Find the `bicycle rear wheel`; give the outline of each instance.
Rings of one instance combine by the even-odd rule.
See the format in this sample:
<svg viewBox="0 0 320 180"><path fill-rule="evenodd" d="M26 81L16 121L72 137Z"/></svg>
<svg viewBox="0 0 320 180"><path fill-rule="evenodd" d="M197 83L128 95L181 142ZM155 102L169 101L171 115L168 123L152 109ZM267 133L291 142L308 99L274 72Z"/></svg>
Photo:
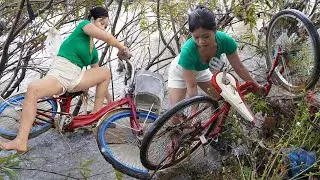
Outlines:
<svg viewBox="0 0 320 180"><path fill-rule="evenodd" d="M272 70L276 58L278 57L278 66L276 67L272 76L282 87L291 92L295 93L299 93L313 88L318 81L320 70L320 49L319 35L315 27L309 19L304 14L297 10L291 9L287 9L276 14L271 21L268 28L266 41L267 55L266 62L268 70Z"/></svg>
<svg viewBox="0 0 320 180"><path fill-rule="evenodd" d="M132 111L127 109L120 109L113 114L103 118L106 118L102 123L98 125L97 138L97 142L101 153L108 162L117 170L130 176L141 179L146 179L150 177L149 171L141 164L140 159L140 145L144 134L138 134L137 129L132 123ZM157 116L156 114L145 112L147 111L139 111L136 115L141 126L144 129L143 132L147 131L152 123L156 120Z"/></svg>
<svg viewBox="0 0 320 180"><path fill-rule="evenodd" d="M183 101L182 101L173 107L173 108L161 115L146 134L142 142L140 156L142 164L147 168L152 170L163 169L173 166L180 162L192 154L201 144L199 137L202 133L206 136L214 129L216 124L214 122L202 131L194 132L195 127L203 126L217 111L218 105L217 101L216 101L210 97L204 96L197 96Z"/></svg>
<svg viewBox="0 0 320 180"><path fill-rule="evenodd" d="M5 100L4 102L0 104L0 136L4 138L12 140L17 136L18 131L20 123L20 118L22 110L22 104L25 97L25 93L21 93L11 97ZM54 118L57 110L57 106L56 101L50 99L46 100L40 100L37 104L37 112L42 113L37 115L32 127L29 135L29 139L36 137L44 132L45 132L51 128L53 124L51 118Z"/></svg>

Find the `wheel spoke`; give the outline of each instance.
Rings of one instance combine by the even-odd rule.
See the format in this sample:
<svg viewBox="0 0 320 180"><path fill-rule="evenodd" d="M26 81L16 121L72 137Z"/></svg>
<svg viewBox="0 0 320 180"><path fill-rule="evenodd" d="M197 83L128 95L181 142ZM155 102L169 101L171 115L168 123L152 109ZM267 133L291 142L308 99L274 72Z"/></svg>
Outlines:
<svg viewBox="0 0 320 180"><path fill-rule="evenodd" d="M162 125L155 124L152 132L148 132L142 143L141 154L146 154L142 157L142 163L148 168L153 170L170 167L182 161L198 148L201 143L198 136L202 133L208 134L213 129L208 126L201 131L202 127L216 112L217 106L216 101L212 100L208 100L204 97L199 96L179 103L160 117L156 122ZM189 148L185 147L189 146Z"/></svg>
<svg viewBox="0 0 320 180"><path fill-rule="evenodd" d="M139 133L145 133L157 117L153 113L141 112L137 113L137 117L142 121L138 121L142 127L144 123L145 128L141 132L141 130L134 127L135 123L132 123L132 112L128 110L119 110L117 112L107 118L103 123L99 125L98 130L97 142L100 148L100 151L106 160L113 165L114 168L121 172L129 175L133 177L145 179L149 176L148 170L141 164L139 155L140 151L141 141L144 135Z"/></svg>
<svg viewBox="0 0 320 180"><path fill-rule="evenodd" d="M284 88L293 93L299 93L307 89L314 87L319 77L320 60L319 49L319 36L316 29L308 18L300 12L295 10L284 10L275 15L271 22L270 22L267 34L267 65L270 72L273 66L274 60L278 57L280 58L279 65L276 67L272 77ZM281 50L280 53L277 51Z"/></svg>
<svg viewBox="0 0 320 180"><path fill-rule="evenodd" d="M4 137L4 138L13 139L17 134L19 127L22 109L20 104L23 104L24 94L19 94L9 98L4 101L0 106L0 135ZM37 103L37 115L30 132L29 138L35 137L47 130L52 126L52 121L56 113L56 105L54 101L50 100L40 100L42 101Z"/></svg>

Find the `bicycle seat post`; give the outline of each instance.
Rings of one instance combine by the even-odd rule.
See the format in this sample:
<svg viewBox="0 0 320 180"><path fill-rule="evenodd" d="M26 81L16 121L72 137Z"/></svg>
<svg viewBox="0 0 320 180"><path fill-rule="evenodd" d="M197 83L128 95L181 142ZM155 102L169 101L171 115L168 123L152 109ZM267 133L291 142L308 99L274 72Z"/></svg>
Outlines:
<svg viewBox="0 0 320 180"><path fill-rule="evenodd" d="M227 67L223 67L223 73L222 82L226 85L230 83L229 79L226 77L227 73Z"/></svg>

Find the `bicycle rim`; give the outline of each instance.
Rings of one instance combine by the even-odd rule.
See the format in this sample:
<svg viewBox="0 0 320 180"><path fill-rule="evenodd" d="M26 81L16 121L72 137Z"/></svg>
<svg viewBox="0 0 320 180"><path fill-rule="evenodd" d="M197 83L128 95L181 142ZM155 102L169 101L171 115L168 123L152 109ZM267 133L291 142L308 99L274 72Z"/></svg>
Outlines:
<svg viewBox="0 0 320 180"><path fill-rule="evenodd" d="M307 17L299 11L292 9L288 9L280 12L274 16L269 25L267 36L267 61L266 63L269 71L271 70L277 56L279 56L278 61L279 63L273 74L273 78L285 89L293 93L299 93L314 87L318 80L319 76L319 45L320 47L319 36L316 29ZM280 51L280 55L276 54Z"/></svg>
<svg viewBox="0 0 320 180"><path fill-rule="evenodd" d="M131 110L121 110L115 113L108 117L103 123L99 125L98 130L97 137L97 141L101 153L108 162L113 165L114 168L119 171L135 178L144 179L149 177L149 171L141 164L139 155L140 153L140 144L144 134L137 134L137 130L135 126L131 125L130 120L132 116ZM145 133L151 125L156 119L157 115L143 111L136 113L139 122Z"/></svg>
<svg viewBox="0 0 320 180"><path fill-rule="evenodd" d="M194 132L196 124L203 126L217 111L218 106L216 101L209 97L203 96L198 96L181 102L158 118L147 133L143 140L140 155L142 164L149 169L153 170L164 169L175 165L190 156L201 144L199 137L202 134L207 135L215 128L210 125L206 128L192 135L191 132Z"/></svg>
<svg viewBox="0 0 320 180"><path fill-rule="evenodd" d="M16 136L19 128L22 109L22 105L24 98L24 94L19 94L9 98L4 102L0 106L0 136L1 136L7 139L14 139ZM40 100L42 101L37 103L37 110L46 116L41 115L37 115L30 132L29 138L33 138L37 136L46 131L52 127L52 123L50 117L55 117L57 107L55 101L51 100Z"/></svg>

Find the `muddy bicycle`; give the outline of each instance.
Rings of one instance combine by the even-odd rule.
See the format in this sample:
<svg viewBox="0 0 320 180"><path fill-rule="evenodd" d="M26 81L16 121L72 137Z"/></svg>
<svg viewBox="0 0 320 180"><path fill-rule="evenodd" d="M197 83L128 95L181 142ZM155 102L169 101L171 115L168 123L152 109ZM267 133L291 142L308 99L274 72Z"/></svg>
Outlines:
<svg viewBox="0 0 320 180"><path fill-rule="evenodd" d="M198 96L188 99L182 101L160 116L156 122L151 126L143 139L140 154L141 162L147 168L151 170L160 170L174 166L186 159L200 147L206 145L222 131L222 124L231 107L242 116L241 122L251 127L255 125L256 118L246 104L244 99L244 95L257 89L252 82L245 82L241 85L236 78L227 72L227 68L223 68L223 70L214 74L211 83L220 96L217 100L207 96ZM267 51L266 65L268 70L267 81L265 88L267 95L270 91L271 85L276 83L288 91L294 94L302 93L312 89L318 81L320 69L320 44L319 35L315 27L307 17L299 11L291 9L287 9L276 14L271 21L268 28L266 41ZM218 117L223 117L220 122Z"/></svg>

